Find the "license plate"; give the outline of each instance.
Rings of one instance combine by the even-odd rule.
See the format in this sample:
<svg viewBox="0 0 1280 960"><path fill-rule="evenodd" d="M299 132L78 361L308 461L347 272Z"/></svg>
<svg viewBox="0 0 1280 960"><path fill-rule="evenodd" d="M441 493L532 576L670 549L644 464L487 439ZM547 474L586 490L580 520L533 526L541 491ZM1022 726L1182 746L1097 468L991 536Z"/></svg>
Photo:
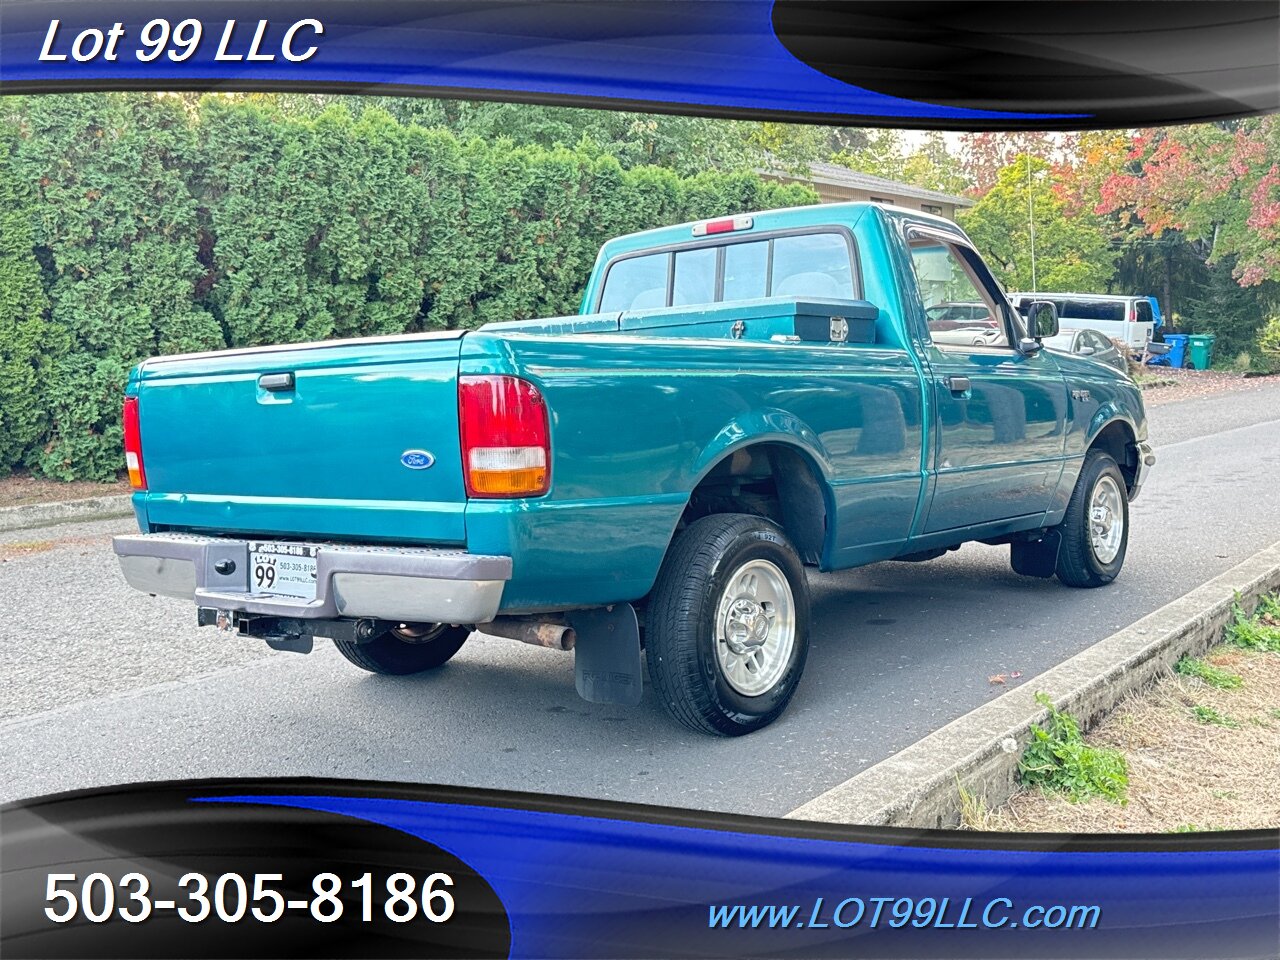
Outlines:
<svg viewBox="0 0 1280 960"><path fill-rule="evenodd" d="M316 599L316 547L303 544L259 542L250 544L250 592L254 594L282 595L309 600Z"/></svg>

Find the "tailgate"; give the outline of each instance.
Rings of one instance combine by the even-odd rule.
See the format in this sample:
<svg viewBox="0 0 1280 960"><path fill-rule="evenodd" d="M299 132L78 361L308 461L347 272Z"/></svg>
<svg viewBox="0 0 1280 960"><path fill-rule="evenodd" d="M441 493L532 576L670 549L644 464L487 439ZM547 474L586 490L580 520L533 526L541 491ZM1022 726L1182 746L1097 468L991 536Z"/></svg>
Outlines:
<svg viewBox="0 0 1280 960"><path fill-rule="evenodd" d="M465 494L460 461L456 378L462 331L227 352L152 360L136 370L130 387L137 392L143 457L147 479L147 519L152 528L435 543L464 543Z"/></svg>

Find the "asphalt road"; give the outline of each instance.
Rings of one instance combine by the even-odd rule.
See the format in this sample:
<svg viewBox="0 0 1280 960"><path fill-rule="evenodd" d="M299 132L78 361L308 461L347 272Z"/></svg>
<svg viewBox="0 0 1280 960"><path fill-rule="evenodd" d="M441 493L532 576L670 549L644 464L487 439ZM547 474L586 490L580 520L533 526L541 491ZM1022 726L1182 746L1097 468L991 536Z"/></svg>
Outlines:
<svg viewBox="0 0 1280 960"><path fill-rule="evenodd" d="M813 578L815 627L807 673L789 713L767 731L731 742L694 735L670 723L649 694L637 709L589 705L574 694L572 656L476 636L450 664L435 674L409 678L378 678L359 672L323 642L312 655L273 654L257 642L230 640L194 627L190 605L138 595L124 586L109 548L109 534L133 529L129 520L0 533L0 652L4 692L0 699L0 801L90 786L155 779L272 775L323 776L475 785L778 816L1000 693L991 675L1020 673L1019 684L1214 576L1280 537L1280 383L1264 388L1154 406L1149 413L1159 464L1133 511L1128 561L1119 582L1098 591L1073 591L1050 581L1020 579L1008 569L1008 549L974 545L928 564L889 563Z"/></svg>

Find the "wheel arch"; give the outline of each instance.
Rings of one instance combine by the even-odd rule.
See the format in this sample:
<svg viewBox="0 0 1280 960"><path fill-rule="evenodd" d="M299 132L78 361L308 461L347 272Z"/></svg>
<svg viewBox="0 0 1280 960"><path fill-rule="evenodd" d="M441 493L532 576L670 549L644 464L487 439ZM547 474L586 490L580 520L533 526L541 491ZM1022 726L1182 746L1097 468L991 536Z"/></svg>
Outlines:
<svg viewBox="0 0 1280 960"><path fill-rule="evenodd" d="M684 511L672 536L700 517L720 513L743 513L765 517L779 524L807 566L819 564L831 533L830 517L834 515L828 461L810 445L798 442L795 435L772 432L746 438L721 450L700 468Z"/></svg>
<svg viewBox="0 0 1280 960"><path fill-rule="evenodd" d="M1094 433L1086 450L1086 456L1092 450L1102 450L1108 453L1117 463L1125 480L1127 494L1132 494L1136 480L1138 468L1136 447L1137 441L1136 431L1131 423L1123 417L1114 417L1104 423L1102 427Z"/></svg>

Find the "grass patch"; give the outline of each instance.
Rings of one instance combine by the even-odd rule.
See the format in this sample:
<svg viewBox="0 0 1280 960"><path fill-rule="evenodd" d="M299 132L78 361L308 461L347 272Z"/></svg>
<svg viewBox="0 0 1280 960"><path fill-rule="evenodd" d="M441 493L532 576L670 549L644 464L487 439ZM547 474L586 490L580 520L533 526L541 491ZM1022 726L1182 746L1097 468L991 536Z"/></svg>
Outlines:
<svg viewBox="0 0 1280 960"><path fill-rule="evenodd" d="M1005 803L970 815L982 830L1049 831L1063 834L1275 829L1280 811L1275 785L1276 756L1280 756L1280 655L1233 645L1217 647L1201 655L1206 664L1241 676L1240 685L1223 689L1184 675L1189 666L1128 697L1091 730L1086 740L1094 747L1120 751L1127 760L1125 804L1096 798L1073 803L1067 794L1025 785ZM1280 604L1273 596L1256 615L1262 627ZM1049 769L1041 776L1023 775L1023 784L1051 777ZM1047 732L1057 725L1041 719ZM1198 704L1212 709L1192 712Z"/></svg>
<svg viewBox="0 0 1280 960"><path fill-rule="evenodd" d="M1246 615L1238 602L1233 607L1234 620L1227 626L1225 635L1228 643L1249 650L1280 653L1280 599L1276 596L1265 596L1260 599L1254 614L1250 616Z"/></svg>
<svg viewBox="0 0 1280 960"><path fill-rule="evenodd" d="M1084 741L1075 718L1057 709L1046 694L1038 693L1035 700L1049 713L1047 726L1032 725L1032 738L1019 763L1019 775L1024 784L1064 794L1074 803L1093 797L1100 797L1124 805L1128 781L1128 770L1126 761L1121 751L1088 746Z"/></svg>
<svg viewBox="0 0 1280 960"><path fill-rule="evenodd" d="M1244 679L1239 675L1215 666L1202 659L1184 656L1175 666L1176 672L1181 675L1196 678L1209 685L1219 689L1234 689L1240 687Z"/></svg>
<svg viewBox="0 0 1280 960"><path fill-rule="evenodd" d="M1211 706L1197 705L1191 708L1191 714L1198 722L1209 725L1215 725L1235 729L1239 729L1239 723Z"/></svg>
<svg viewBox="0 0 1280 960"><path fill-rule="evenodd" d="M961 785L957 776L956 783L960 806L961 825L966 829L979 830L984 828L989 815L989 811L984 801L962 785Z"/></svg>

